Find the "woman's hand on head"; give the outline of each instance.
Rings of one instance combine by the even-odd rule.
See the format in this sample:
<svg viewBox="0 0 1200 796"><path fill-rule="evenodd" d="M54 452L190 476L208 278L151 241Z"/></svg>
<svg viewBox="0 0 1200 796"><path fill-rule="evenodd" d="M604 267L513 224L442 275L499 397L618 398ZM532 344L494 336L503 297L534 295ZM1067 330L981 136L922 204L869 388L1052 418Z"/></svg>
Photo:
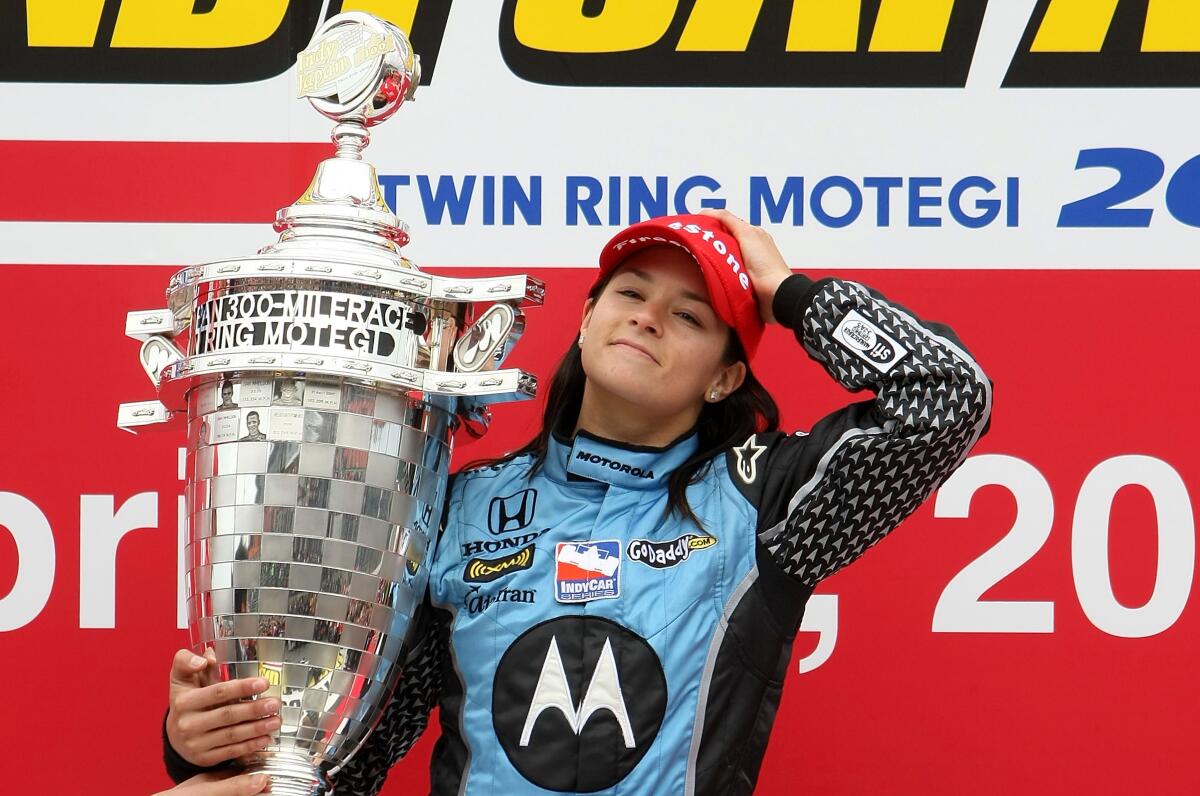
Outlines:
<svg viewBox="0 0 1200 796"><path fill-rule="evenodd" d="M772 237L766 230L752 225L727 210L704 209L699 214L716 219L724 225L737 242L742 254L743 264L755 290L757 304L764 322L771 323L775 321L772 304L776 292L780 284L792 273Z"/></svg>
<svg viewBox="0 0 1200 796"><path fill-rule="evenodd" d="M264 678L247 678L223 682L216 679L216 660L209 649L204 658L181 648L174 657L170 675L169 710L166 722L167 737L172 748L192 765L209 767L266 748L271 741L270 735L280 727L279 700L272 698L240 701L268 689Z"/></svg>
<svg viewBox="0 0 1200 796"><path fill-rule="evenodd" d="M215 773L204 773L191 778L169 790L161 792L154 796L251 796L264 792L269 783L268 776L261 774L250 775L233 772L217 772Z"/></svg>

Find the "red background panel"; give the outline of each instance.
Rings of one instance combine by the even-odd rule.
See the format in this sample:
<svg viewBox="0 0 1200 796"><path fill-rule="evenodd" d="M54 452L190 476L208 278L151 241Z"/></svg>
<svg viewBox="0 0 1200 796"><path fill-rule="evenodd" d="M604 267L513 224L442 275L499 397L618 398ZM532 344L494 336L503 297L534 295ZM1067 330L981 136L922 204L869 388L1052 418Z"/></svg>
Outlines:
<svg viewBox="0 0 1200 796"><path fill-rule="evenodd" d="M313 164L334 154L328 143L89 141L59 141L7 140L0 142L5 171L0 183L11 187L0 192L0 219L7 221L262 223L303 193L313 176Z"/></svg>
<svg viewBox="0 0 1200 796"><path fill-rule="evenodd" d="M983 595L986 599L1053 601L1053 633L933 633L931 617L947 582L1008 534L1019 509L1009 491L992 485L977 492L967 519L936 518L929 503L861 561L821 585L820 592L839 596L839 631L832 657L813 672L790 675L760 782L760 793L850 794L1189 793L1200 791L1194 756L1200 687L1194 673L1200 627L1193 583L1184 612L1167 630L1145 638L1117 638L1095 627L1082 610L1072 578L1071 524L1080 487L1090 470L1111 457L1138 453L1165 461L1183 477L1195 512L1200 457L1191 416L1200 382L1195 363L1197 272L954 271L866 271L849 273L920 314L952 325L996 383L993 425L975 453L1011 455L1032 465L1048 482L1055 503L1050 536L1040 549ZM171 654L187 637L175 628L176 451L181 435L120 433L114 426L117 403L150 398L154 392L136 363L137 343L122 336L126 310L159 306L171 267L0 266L0 354L6 364L0 396L0 490L34 502L52 526L57 561L49 601L31 623L0 635L5 688L0 740L15 761L5 776L5 793L149 794L166 787L157 742ZM114 495L117 506L145 490L158 493L159 526L130 532L117 548L115 628L80 629L80 495ZM852 397L829 380L780 329L770 329L754 366L783 407L787 425L803 428ZM1146 602L1155 587L1157 513L1145 490L1130 486L1114 499L1109 545L1114 593L1128 607ZM545 376L572 339L589 271L539 268L547 284L547 306L529 311L529 329L510 362ZM537 426L537 405L499 406L490 436L457 449L458 462L503 451L525 440ZM433 730L393 772L385 794L425 792ZM0 601L8 594L21 565L11 535L0 531ZM796 658L814 649L815 633L797 639Z"/></svg>

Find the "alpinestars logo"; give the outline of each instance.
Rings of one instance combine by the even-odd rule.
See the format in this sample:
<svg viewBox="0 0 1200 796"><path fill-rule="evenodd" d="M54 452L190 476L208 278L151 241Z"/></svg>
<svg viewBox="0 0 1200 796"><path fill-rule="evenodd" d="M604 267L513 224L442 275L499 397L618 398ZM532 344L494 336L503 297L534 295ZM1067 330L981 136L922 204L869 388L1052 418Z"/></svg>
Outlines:
<svg viewBox="0 0 1200 796"><path fill-rule="evenodd" d="M586 793L607 789L622 781L638 764L657 737L665 712L667 695L665 677L657 654L644 639L617 623L595 616L576 615L557 618L532 627L511 644L499 661L493 685L492 717L495 733L510 762L519 773L538 787L561 792Z"/></svg>
<svg viewBox="0 0 1200 796"><path fill-rule="evenodd" d="M757 462L760 456L767 450L766 446L757 445L756 435L751 435L742 446L735 447L733 451L735 456L735 469L740 479L748 485L754 482L757 476Z"/></svg>

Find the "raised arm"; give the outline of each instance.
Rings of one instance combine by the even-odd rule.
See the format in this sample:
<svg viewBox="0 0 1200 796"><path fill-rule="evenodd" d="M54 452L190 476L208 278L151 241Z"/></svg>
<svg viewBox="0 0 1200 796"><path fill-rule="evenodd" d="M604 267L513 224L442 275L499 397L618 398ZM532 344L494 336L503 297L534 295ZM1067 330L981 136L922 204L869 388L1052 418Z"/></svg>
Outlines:
<svg viewBox="0 0 1200 796"><path fill-rule="evenodd" d="M763 317L791 329L810 356L846 389L875 391L875 400L852 404L820 420L808 435L758 434L730 452L728 462L734 481L759 509L758 537L778 566L809 587L854 560L907 517L955 470L987 427L991 409L991 383L948 326L925 321L860 284L836 279L813 280L789 271L769 235L726 212L713 212L737 238L755 287Z"/></svg>
<svg viewBox="0 0 1200 796"><path fill-rule="evenodd" d="M852 404L820 420L808 435L777 436L763 453L766 476L761 484L759 537L780 567L810 587L855 559L912 513L958 466L987 427L991 406L991 384L948 327L926 322L861 285L829 278L815 283L800 275L783 282L774 299L775 314L834 379L850 390L869 389L876 392L875 400Z"/></svg>

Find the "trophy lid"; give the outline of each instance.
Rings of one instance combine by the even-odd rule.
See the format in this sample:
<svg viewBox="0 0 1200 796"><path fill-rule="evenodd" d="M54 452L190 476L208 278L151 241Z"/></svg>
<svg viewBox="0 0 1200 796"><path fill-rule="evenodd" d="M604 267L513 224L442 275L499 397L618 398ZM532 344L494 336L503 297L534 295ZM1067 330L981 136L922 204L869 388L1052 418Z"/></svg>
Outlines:
<svg viewBox="0 0 1200 796"><path fill-rule="evenodd" d="M399 255L399 249L409 241L407 225L398 220L384 200L374 167L361 156L370 139L368 128L389 119L405 101L412 99L420 80L419 59L398 27L363 12L347 12L328 19L316 32L307 49L299 54L297 65L299 96L307 98L317 111L336 122L331 135L336 147L334 156L320 163L309 187L295 203L278 211L273 227L281 234L278 242L262 249L260 255L325 256L344 261L361 257L377 262L382 248L395 268L413 269L412 263Z"/></svg>

